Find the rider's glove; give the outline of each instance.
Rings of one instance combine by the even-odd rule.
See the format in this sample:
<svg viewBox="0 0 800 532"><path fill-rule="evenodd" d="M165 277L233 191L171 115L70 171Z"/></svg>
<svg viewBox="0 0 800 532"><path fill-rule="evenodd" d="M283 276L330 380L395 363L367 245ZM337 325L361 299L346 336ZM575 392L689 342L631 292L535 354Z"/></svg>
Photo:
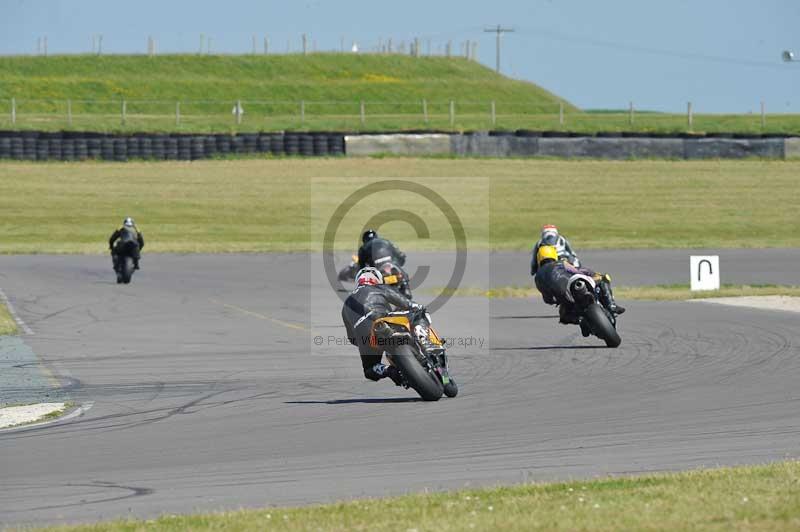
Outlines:
<svg viewBox="0 0 800 532"><path fill-rule="evenodd" d="M414 302L412 302L410 308L414 311L425 311L425 307L421 304Z"/></svg>

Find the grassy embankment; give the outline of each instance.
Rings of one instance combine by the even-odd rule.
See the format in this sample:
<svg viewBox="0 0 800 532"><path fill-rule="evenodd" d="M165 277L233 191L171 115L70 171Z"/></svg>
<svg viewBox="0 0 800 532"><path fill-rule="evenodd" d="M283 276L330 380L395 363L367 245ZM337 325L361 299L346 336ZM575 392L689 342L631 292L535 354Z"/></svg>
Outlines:
<svg viewBox="0 0 800 532"><path fill-rule="evenodd" d="M388 159L340 160L324 159L298 160L209 161L186 163L0 163L0 253L106 253L107 237L124 216L136 217L148 241L144 252L233 252L318 250L321 242L310 233L328 223L324 217L353 190L382 178L413 178L436 189L451 203L466 227L469 249L528 250L543 223L556 223L578 248L687 248L800 247L800 189L797 185L800 162L780 161L638 161L618 162L576 161ZM391 206L419 213L430 227L431 239L418 239L404 222L390 223L381 229L406 249L452 249L452 232L446 220L429 203L415 196L386 192L384 202L363 202L342 223L336 249L347 250L355 247L359 231L371 214ZM559 191L585 190L577 207L566 208Z"/></svg>
<svg viewBox="0 0 800 532"><path fill-rule="evenodd" d="M231 56L216 55L106 56L83 55L39 57L21 56L0 58L0 129L14 128L60 130L214 132L237 131L304 130L493 129L571 130L580 132L625 131L682 132L689 128L685 114L638 112L630 124L628 112L584 112L565 102L563 127L559 120L559 98L534 84L502 77L483 65L460 58L318 53L309 55ZM694 132L800 133L800 115L770 114L762 128L760 114L700 114L694 114ZM243 100L243 124L236 125L232 110L236 100ZM10 116L11 97L17 102L17 124L12 126ZM491 101L496 101L496 126L491 123ZM67 100L71 100L72 126L67 123ZM455 107L455 120L451 126L449 111L451 99ZM365 101L365 123L360 121L360 103ZM428 122L424 121L422 99L427 100ZM122 123L122 100L126 100L126 121ZM180 124L176 124L176 102L180 102ZM302 121L300 101L305 101Z"/></svg>
<svg viewBox="0 0 800 532"><path fill-rule="evenodd" d="M168 55L149 58L145 56L104 56L0 57L0 106L9 107L11 97L17 98L18 128L67 129L67 98L72 100L73 129L129 131L246 131L296 129L347 129L450 128L449 101L457 100L455 128L489 127L491 101L506 102L497 109L499 114L525 112L557 118L560 99L536 85L503 77L475 62L460 58L426 57L418 58L396 55L312 54L308 55L228 56ZM237 126L232 112L235 101L241 100L244 113L241 126ZM10 128L10 113L0 115L0 128ZM423 121L422 99L427 100L429 123ZM121 123L121 100L126 100L126 124ZM360 122L360 102L365 102L365 124ZM180 100L180 125L176 125L175 110ZM564 104L567 112L578 112L571 104ZM304 102L302 123L300 101Z"/></svg>
<svg viewBox="0 0 800 532"><path fill-rule="evenodd" d="M0 301L0 335L5 335L12 334L16 333L17 329L16 323L4 304Z"/></svg>
<svg viewBox="0 0 800 532"><path fill-rule="evenodd" d="M298 508L273 508L187 516L168 516L146 521L131 520L74 527L62 527L47 529L55 531L103 531L264 530L287 531L312 530L340 531L363 530L378 531L537 530L787 530L800 528L800 463L792 461L767 465L563 483L535 484L487 489L416 495Z"/></svg>

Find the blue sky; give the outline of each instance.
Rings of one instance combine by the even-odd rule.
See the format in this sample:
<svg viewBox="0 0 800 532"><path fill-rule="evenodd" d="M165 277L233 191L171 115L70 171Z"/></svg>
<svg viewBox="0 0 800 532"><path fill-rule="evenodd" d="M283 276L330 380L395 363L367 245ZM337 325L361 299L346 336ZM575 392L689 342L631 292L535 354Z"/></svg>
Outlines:
<svg viewBox="0 0 800 532"><path fill-rule="evenodd" d="M640 1L628 0L516 0L484 2L440 0L368 1L355 0L243 1L210 2L175 0L123 2L111 0L0 0L0 55L36 53L38 37L47 36L49 54L90 52L93 34L103 34L103 50L109 53L143 53L149 34L156 38L160 52L197 52L201 33L212 38L212 51L227 53L250 52L253 34L260 44L267 35L274 51L299 50L301 34L306 33L319 50L338 50L342 39L368 49L391 37L394 43L420 37L425 51L429 40L434 53L451 40L456 51L465 40L478 41L478 61L495 67L495 35L483 32L484 27L499 24L516 29L503 37L502 72L538 84L583 108L626 108L630 100L640 109L684 112L687 101L692 101L696 112L757 112L763 99L769 112L800 112L800 63L782 63L779 53L786 48L800 52L800 0L700 0Z"/></svg>

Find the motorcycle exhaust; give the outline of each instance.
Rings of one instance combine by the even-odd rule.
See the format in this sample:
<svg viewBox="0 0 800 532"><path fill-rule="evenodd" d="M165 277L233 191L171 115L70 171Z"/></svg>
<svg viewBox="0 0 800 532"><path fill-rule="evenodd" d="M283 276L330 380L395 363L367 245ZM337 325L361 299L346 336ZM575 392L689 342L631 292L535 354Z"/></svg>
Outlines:
<svg viewBox="0 0 800 532"><path fill-rule="evenodd" d="M592 279L587 276L580 274L576 274L568 281L567 299L571 300L571 302L579 304L590 304L594 299L593 291L594 292L595 285Z"/></svg>

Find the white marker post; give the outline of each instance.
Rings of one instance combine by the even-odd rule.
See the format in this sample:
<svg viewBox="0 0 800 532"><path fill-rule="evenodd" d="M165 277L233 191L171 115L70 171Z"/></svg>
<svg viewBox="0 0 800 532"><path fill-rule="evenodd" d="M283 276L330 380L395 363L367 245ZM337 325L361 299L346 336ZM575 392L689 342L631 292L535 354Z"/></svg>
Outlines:
<svg viewBox="0 0 800 532"><path fill-rule="evenodd" d="M690 256L690 286L692 291L720 290L719 256Z"/></svg>

